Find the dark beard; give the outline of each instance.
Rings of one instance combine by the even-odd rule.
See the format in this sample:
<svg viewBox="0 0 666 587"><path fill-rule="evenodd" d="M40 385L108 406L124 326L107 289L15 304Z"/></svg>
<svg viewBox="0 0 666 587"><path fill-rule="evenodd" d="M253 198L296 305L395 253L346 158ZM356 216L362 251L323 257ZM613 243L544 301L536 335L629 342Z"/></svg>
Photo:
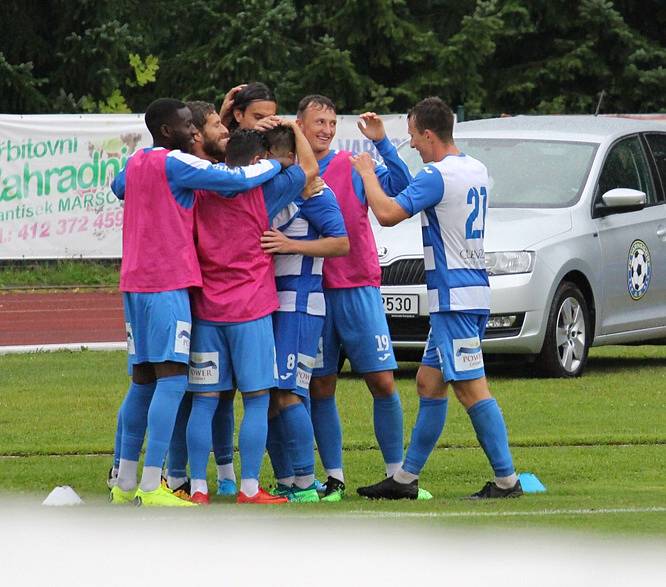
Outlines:
<svg viewBox="0 0 666 587"><path fill-rule="evenodd" d="M219 162L224 161L225 157L225 151L220 148L219 144L213 141L208 140L204 138L203 145L203 149L206 154L214 159Z"/></svg>

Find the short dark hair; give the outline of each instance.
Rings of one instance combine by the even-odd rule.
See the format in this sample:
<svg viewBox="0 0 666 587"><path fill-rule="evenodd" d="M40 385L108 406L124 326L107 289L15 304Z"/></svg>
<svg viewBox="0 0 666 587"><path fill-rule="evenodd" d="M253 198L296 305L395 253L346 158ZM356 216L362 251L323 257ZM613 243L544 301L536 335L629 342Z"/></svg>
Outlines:
<svg viewBox="0 0 666 587"><path fill-rule="evenodd" d="M198 130L202 132L209 115L217 112L215 106L211 103L203 101L187 101L186 105L192 113L193 123Z"/></svg>
<svg viewBox="0 0 666 587"><path fill-rule="evenodd" d="M226 147L226 156L225 161L228 166L239 166L248 165L256 155L265 155L268 150L268 146L264 135L259 131L247 129L237 129L231 133L229 140Z"/></svg>
<svg viewBox="0 0 666 587"><path fill-rule="evenodd" d="M301 99L298 105L297 112L297 117L301 119L305 110L311 105L313 105L321 109L330 109L336 112L336 108L334 102L329 98L325 96L317 94L312 94Z"/></svg>
<svg viewBox="0 0 666 587"><path fill-rule="evenodd" d="M159 98L152 102L146 109L144 120L149 131L154 139L161 138L161 126L164 124L169 124L175 116L178 110L186 107L185 103L179 100L171 98Z"/></svg>
<svg viewBox="0 0 666 587"><path fill-rule="evenodd" d="M270 151L282 153L291 152L295 153L296 149L296 140L294 131L290 126L279 125L274 128L266 131L264 135Z"/></svg>
<svg viewBox="0 0 666 587"><path fill-rule="evenodd" d="M408 118L412 119L415 126L421 134L427 129L432 131L444 142L452 142L453 138L452 131L453 133L454 116L452 111L448 105L438 97L427 97L416 104L408 113Z"/></svg>

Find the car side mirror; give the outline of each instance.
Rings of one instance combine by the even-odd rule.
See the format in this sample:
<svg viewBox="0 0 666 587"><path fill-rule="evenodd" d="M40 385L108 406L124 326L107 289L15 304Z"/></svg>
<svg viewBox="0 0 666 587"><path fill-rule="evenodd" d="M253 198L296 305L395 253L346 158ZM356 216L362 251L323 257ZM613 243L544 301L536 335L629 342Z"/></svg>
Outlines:
<svg viewBox="0 0 666 587"><path fill-rule="evenodd" d="M640 210L644 208L647 200L646 194L641 191L628 188L616 188L608 191L602 195L601 200L595 206L595 216L606 216L611 214L628 212Z"/></svg>

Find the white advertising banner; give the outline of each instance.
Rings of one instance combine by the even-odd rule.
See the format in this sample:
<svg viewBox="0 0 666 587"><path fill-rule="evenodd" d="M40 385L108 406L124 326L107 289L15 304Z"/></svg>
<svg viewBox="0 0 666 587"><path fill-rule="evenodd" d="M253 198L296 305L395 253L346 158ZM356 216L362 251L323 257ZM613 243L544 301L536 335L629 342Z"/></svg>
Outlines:
<svg viewBox="0 0 666 587"><path fill-rule="evenodd" d="M0 115L0 260L76 258L119 258L121 254L122 204L115 197L110 188L111 181L135 149L151 145L151 139L140 115ZM332 148L357 152L368 151L377 156L373 144L362 135L356 125L358 116L342 115L338 117L338 129ZM383 116L388 137L397 145L408 138L405 114Z"/></svg>

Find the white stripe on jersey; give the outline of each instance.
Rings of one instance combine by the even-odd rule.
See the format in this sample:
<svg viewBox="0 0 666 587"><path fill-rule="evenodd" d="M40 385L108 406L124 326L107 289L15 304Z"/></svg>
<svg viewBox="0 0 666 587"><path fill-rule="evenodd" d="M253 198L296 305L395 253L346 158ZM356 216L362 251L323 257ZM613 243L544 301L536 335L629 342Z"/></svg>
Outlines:
<svg viewBox="0 0 666 587"><path fill-rule="evenodd" d="M273 164L269 160L261 159L258 163L251 165L242 167L245 173L245 178L251 178L256 177L271 170L273 168Z"/></svg>
<svg viewBox="0 0 666 587"><path fill-rule="evenodd" d="M450 298L450 307L451 311L466 310L472 308L477 308L486 309L490 307L490 288L485 286L467 287L453 288L449 290Z"/></svg>
<svg viewBox="0 0 666 587"><path fill-rule="evenodd" d="M439 312L440 310L439 297L439 293L437 289L427 289L429 313Z"/></svg>
<svg viewBox="0 0 666 587"><path fill-rule="evenodd" d="M323 267L324 259L321 257L314 257L313 260L311 275L322 275L323 271Z"/></svg>
<svg viewBox="0 0 666 587"><path fill-rule="evenodd" d="M325 316L326 312L326 307L324 295L322 292L312 292L308 294L307 307L307 313L312 315Z"/></svg>
<svg viewBox="0 0 666 587"><path fill-rule="evenodd" d="M314 357L300 353L297 354L297 359L298 363L302 364L306 367L311 369L314 367L315 361L315 357Z"/></svg>
<svg viewBox="0 0 666 587"><path fill-rule="evenodd" d="M278 291L278 297L280 304L278 311L294 312L296 308L296 302L297 292L293 291Z"/></svg>
<svg viewBox="0 0 666 587"><path fill-rule="evenodd" d="M422 227L426 227L429 226L429 220L427 216L426 211L422 211L420 214L421 224Z"/></svg>
<svg viewBox="0 0 666 587"><path fill-rule="evenodd" d="M301 275L303 260L303 255L297 254L281 254L274 256L275 272L276 277L296 275Z"/></svg>
<svg viewBox="0 0 666 587"><path fill-rule="evenodd" d="M284 234L289 237L304 237L308 235L309 222L304 219L299 217L293 220L284 230Z"/></svg>
<svg viewBox="0 0 666 587"><path fill-rule="evenodd" d="M299 207L295 203L290 203L287 207L283 208L274 218L271 225L275 229L279 229L290 221L299 211Z"/></svg>
<svg viewBox="0 0 666 587"><path fill-rule="evenodd" d="M437 269L436 268L434 254L434 250L432 246L425 246L425 244L423 248L424 254L424 260L425 270L429 271Z"/></svg>
<svg viewBox="0 0 666 587"><path fill-rule="evenodd" d="M195 156L188 153L185 153L179 150L171 150L167 155L167 157L171 157L183 163L196 168L207 169L213 165L208 161Z"/></svg>

